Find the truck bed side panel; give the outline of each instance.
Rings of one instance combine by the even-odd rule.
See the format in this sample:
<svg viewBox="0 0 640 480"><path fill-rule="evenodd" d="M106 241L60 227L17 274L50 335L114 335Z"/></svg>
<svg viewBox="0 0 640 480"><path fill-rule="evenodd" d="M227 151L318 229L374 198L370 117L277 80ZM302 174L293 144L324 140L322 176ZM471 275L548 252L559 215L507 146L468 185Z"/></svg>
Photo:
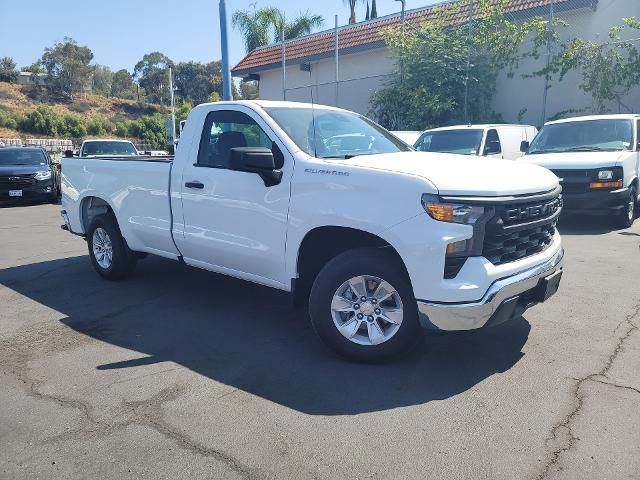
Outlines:
<svg viewBox="0 0 640 480"><path fill-rule="evenodd" d="M62 165L63 207L69 215L72 230L76 233L85 233L88 227L83 218L83 202L90 197L97 197L108 203L115 214L122 233L131 249L175 258L179 255L171 236L171 215L168 190L171 166L171 162L135 161L123 161L100 159L65 159Z"/></svg>

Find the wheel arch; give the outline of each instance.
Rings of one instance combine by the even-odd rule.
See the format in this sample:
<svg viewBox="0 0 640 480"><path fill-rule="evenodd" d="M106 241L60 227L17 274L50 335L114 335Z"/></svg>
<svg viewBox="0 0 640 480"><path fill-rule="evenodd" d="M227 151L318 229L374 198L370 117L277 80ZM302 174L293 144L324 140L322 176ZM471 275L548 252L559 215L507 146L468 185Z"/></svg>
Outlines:
<svg viewBox="0 0 640 480"><path fill-rule="evenodd" d="M98 196L88 195L81 200L80 207L80 220L83 232L86 234L91 223L94 218L99 215L111 213L117 224L117 219L115 216L114 210L110 203Z"/></svg>
<svg viewBox="0 0 640 480"><path fill-rule="evenodd" d="M407 278L410 278L405 264L397 249L387 240L379 235L355 228L342 226L325 225L314 228L305 234L299 246L296 261L296 268L297 278L292 281L292 291L295 304L301 304L306 301L314 281L323 266L327 264L329 260L346 251L358 248L378 248L383 249L397 261Z"/></svg>

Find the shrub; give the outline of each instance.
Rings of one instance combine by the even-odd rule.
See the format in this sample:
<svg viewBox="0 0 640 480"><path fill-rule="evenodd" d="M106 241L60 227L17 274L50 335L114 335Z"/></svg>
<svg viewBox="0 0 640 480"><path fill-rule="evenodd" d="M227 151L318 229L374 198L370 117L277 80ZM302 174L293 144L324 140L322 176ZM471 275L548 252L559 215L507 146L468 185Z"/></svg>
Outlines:
<svg viewBox="0 0 640 480"><path fill-rule="evenodd" d="M10 112L5 112L7 111L0 110L0 128L16 129L18 127L18 123L15 117L15 115Z"/></svg>
<svg viewBox="0 0 640 480"><path fill-rule="evenodd" d="M84 120L78 116L72 115L65 115L63 118L64 131L64 135L69 136L73 138L81 138L87 135L87 128Z"/></svg>
<svg viewBox="0 0 640 480"><path fill-rule="evenodd" d="M118 122L115 124L114 131L115 135L119 136L120 137L127 137L128 135L128 131L129 127L127 122Z"/></svg>
<svg viewBox="0 0 640 480"><path fill-rule="evenodd" d="M27 132L49 136L55 136L64 130L64 125L61 117L50 108L44 105L41 105L31 112L27 113L20 123L20 129Z"/></svg>
<svg viewBox="0 0 640 480"><path fill-rule="evenodd" d="M112 132L113 126L109 120L102 118L92 118L87 124L87 133L91 135L96 135L100 136L105 135Z"/></svg>

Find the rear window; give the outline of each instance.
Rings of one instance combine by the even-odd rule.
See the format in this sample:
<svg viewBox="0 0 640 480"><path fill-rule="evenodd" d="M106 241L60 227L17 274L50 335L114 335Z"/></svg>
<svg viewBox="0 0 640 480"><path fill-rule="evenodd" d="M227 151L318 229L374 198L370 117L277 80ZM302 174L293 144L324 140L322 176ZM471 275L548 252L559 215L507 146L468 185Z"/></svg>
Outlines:
<svg viewBox="0 0 640 480"><path fill-rule="evenodd" d="M477 155L482 141L483 129L461 129L459 130L450 130L430 131L424 132L420 139L416 142L415 147L418 151L430 152L451 153L469 155Z"/></svg>
<svg viewBox="0 0 640 480"><path fill-rule="evenodd" d="M117 142L101 141L99 142L87 142L83 147L82 154L83 156L96 155L138 155L133 145L127 142Z"/></svg>

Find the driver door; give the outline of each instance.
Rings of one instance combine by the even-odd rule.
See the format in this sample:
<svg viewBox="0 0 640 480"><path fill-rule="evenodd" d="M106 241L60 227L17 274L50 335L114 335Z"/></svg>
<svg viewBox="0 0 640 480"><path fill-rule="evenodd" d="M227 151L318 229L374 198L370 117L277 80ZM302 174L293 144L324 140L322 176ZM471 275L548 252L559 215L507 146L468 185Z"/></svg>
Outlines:
<svg viewBox="0 0 640 480"><path fill-rule="evenodd" d="M183 236L177 243L186 263L272 286L290 288L290 279L286 279L284 260L293 159L265 122L249 108L242 107L226 110L222 105L207 114L196 157L186 165L182 173L181 195L184 224ZM230 170L229 157L232 147L269 147L274 154L276 168L284 171L280 184L267 187L260 176L254 173Z"/></svg>

